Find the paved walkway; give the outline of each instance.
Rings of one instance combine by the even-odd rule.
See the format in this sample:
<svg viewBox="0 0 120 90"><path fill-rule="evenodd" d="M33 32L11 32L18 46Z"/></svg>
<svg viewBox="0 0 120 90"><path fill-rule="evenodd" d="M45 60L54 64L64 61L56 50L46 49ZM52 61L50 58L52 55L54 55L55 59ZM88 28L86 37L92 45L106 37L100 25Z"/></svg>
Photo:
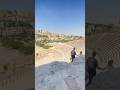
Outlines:
<svg viewBox="0 0 120 90"><path fill-rule="evenodd" d="M35 83L36 87L36 90L85 90L85 77L84 73L85 75L84 66L85 66L83 58L77 57L74 61L74 62L70 64L62 63L64 62L60 63L61 62L53 63L49 64L44 67L40 68L41 67L37 68L36 73L36 82L35 80L36 84Z"/></svg>
<svg viewBox="0 0 120 90"><path fill-rule="evenodd" d="M79 85L78 84L75 80L71 78L72 79L68 78L65 78L64 80L67 85L67 86L69 89L70 90L81 90ZM74 83L73 84L73 82L74 82Z"/></svg>

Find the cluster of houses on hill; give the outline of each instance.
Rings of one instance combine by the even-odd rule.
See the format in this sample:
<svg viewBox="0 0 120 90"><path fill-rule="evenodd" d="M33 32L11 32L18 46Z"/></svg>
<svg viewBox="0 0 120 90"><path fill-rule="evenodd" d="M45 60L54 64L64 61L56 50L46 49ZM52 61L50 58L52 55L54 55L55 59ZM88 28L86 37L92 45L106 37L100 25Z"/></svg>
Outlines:
<svg viewBox="0 0 120 90"><path fill-rule="evenodd" d="M30 12L23 11L19 11L15 10L11 11L7 10L3 10L3 12L1 9L0 14L0 36L4 36L15 35L22 33L28 33L33 34L34 32L34 13Z"/></svg>
<svg viewBox="0 0 120 90"><path fill-rule="evenodd" d="M49 32L45 30L41 29L42 30L38 30L36 33L36 38L37 36L39 40L76 40L82 38L81 36L66 35L61 33Z"/></svg>
<svg viewBox="0 0 120 90"><path fill-rule="evenodd" d="M113 25L115 24L104 25L106 24L100 24L90 23L86 23L85 30L86 30L86 34L98 33L111 32L115 30L120 30L120 27L118 26Z"/></svg>

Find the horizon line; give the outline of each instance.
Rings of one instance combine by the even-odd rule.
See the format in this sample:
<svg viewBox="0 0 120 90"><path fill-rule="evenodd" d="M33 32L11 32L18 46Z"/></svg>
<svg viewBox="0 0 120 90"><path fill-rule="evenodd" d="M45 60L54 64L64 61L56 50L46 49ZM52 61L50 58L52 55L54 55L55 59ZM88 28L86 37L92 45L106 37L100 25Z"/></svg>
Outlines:
<svg viewBox="0 0 120 90"><path fill-rule="evenodd" d="M44 31L52 33L56 33L57 34L58 33L66 35L76 36L80 36L85 37L85 33L84 35L76 34L67 33L61 32L57 32L56 30L56 32L45 30L47 29L42 29ZM35 31L40 31L41 29L35 29Z"/></svg>

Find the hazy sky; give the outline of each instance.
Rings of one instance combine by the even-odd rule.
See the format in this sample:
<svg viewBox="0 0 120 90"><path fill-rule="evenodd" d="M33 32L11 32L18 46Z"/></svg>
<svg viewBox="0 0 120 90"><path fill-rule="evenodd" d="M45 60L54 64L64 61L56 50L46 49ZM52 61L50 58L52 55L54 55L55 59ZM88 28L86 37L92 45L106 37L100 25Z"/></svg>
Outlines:
<svg viewBox="0 0 120 90"><path fill-rule="evenodd" d="M84 28L85 22L85 1L83 0L36 0L35 5L35 28L38 29L46 29L51 32L58 32L66 34L83 35L84 35L84 33L85 29L84 31L85 26Z"/></svg>
<svg viewBox="0 0 120 90"><path fill-rule="evenodd" d="M86 7L85 5L86 9L86 21L95 22L96 23L111 24L118 24L118 23L120 16L120 0L86 0Z"/></svg>

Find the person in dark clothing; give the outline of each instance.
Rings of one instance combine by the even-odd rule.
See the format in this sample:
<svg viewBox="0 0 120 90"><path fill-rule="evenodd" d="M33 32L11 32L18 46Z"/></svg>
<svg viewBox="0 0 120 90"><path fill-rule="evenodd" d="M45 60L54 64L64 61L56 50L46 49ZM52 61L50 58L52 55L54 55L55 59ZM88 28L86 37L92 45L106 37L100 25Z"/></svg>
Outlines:
<svg viewBox="0 0 120 90"><path fill-rule="evenodd" d="M76 54L75 48L73 48L73 50L71 52L71 61L72 63L74 59Z"/></svg>
<svg viewBox="0 0 120 90"><path fill-rule="evenodd" d="M114 68L113 64L113 60L112 59L108 61L108 64L105 68L105 70L110 70Z"/></svg>
<svg viewBox="0 0 120 90"><path fill-rule="evenodd" d="M82 51L80 51L80 55L82 55Z"/></svg>
<svg viewBox="0 0 120 90"><path fill-rule="evenodd" d="M89 57L87 60L86 65L86 69L89 75L89 81L87 85L87 86L91 84L92 82L93 77L96 75L96 68L103 70L103 68L99 67L97 60L95 57L96 55L96 51L93 51L92 56L93 57Z"/></svg>

